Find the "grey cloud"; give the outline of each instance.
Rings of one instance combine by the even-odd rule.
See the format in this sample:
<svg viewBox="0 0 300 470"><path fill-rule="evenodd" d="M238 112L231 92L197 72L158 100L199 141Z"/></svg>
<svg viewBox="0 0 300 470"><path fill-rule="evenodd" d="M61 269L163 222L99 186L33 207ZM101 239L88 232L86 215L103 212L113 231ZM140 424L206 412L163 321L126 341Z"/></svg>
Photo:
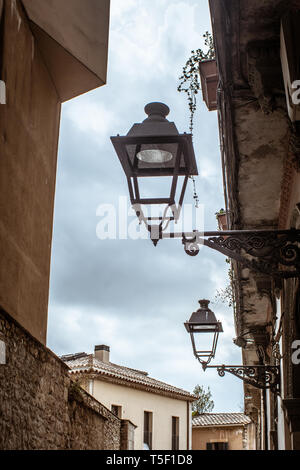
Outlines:
<svg viewBox="0 0 300 470"><path fill-rule="evenodd" d="M161 42L162 56L171 59L154 70L140 71L137 61L134 75L119 65L114 55L109 58L108 85L77 99L76 106L92 102L109 111L111 120L103 123L107 128L107 134L99 136L91 124L89 116L80 116L87 121L84 129L80 129L71 115L73 103L66 103L62 118L58 166L52 255L49 312L48 345L58 354L82 351L91 352L94 345L99 342L108 343L111 347L114 362L149 371L152 376L191 391L197 383L211 386L218 411L237 411L242 388L236 379L220 379L211 370L204 374L192 355L189 338L182 324L198 306L197 301L201 296L213 299L220 274L226 279L227 265L222 255L204 247L196 258L191 258L185 254L180 240L162 240L155 249L149 240L99 240L96 236L97 217L96 210L99 204L108 203L117 204L119 196L127 195L126 180L110 140L110 135L125 134L133 123L144 119L144 105L150 101L165 101L171 109L170 120L174 120L180 132L189 131L189 114L185 96L177 92L177 79L182 69L160 73L162 65L172 68L172 59L178 54L177 64L184 63L190 52L183 37L174 39L171 25L165 40ZM195 117L194 142L200 173L210 166L212 177L196 178L200 202L205 205L205 229L216 230L215 212L223 206L223 195L217 120L216 114L208 112L198 95L199 111ZM195 34L200 42L209 22L207 6L203 7L196 0L174 0L174 4L195 5L197 30ZM228 334L223 335L221 350L230 363L238 362L240 351L232 345ZM163 14L169 3L150 2L158 19ZM213 307L215 309L232 324L232 312L223 305ZM116 19L111 22L121 35L127 18ZM192 201L193 191L190 185L187 191L187 200ZM144 1L138 1L135 10L145 5ZM115 51L119 44L111 44L111 51ZM230 393L223 393L230 386ZM222 361L222 353L218 359Z"/></svg>

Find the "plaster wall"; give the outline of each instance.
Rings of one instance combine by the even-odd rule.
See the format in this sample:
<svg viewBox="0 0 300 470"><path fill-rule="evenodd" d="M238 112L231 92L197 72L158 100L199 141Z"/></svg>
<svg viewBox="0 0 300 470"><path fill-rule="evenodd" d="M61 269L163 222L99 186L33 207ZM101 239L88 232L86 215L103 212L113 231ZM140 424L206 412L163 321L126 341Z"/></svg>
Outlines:
<svg viewBox="0 0 300 470"><path fill-rule="evenodd" d="M65 49L89 70L100 80L102 84L106 82L108 42L110 0L90 0L83 2L80 0L53 0L49 1L33 0L23 0L24 7L26 8L29 18Z"/></svg>
<svg viewBox="0 0 300 470"><path fill-rule="evenodd" d="M200 427L202 428L193 427L192 434L192 450L206 450L206 444L213 442L228 442L228 450L243 450L243 426L236 426L232 427L228 426L229 427Z"/></svg>
<svg viewBox="0 0 300 470"><path fill-rule="evenodd" d="M34 336L42 342L46 342L47 312L50 258L57 150L60 116L60 105L54 84L51 80L30 28L20 1L4 0L4 8L2 14L2 32L1 45L3 46L2 75L1 79L5 81L7 93L7 105L0 105L0 284L0 305Z"/></svg>
<svg viewBox="0 0 300 470"><path fill-rule="evenodd" d="M244 228L261 226L267 228L276 226L278 222L283 165L287 150L287 143L288 123L286 117L279 111L274 111L268 118L268 123L266 127L266 117L257 105L253 104L245 108L236 109L236 117L235 126L239 149L240 158L238 188L240 206Z"/></svg>
<svg viewBox="0 0 300 470"><path fill-rule="evenodd" d="M179 448L183 450L187 448L187 407L189 406L186 401L171 398L121 385L111 383L98 380L94 380L93 387L93 396L109 409L111 409L111 405L117 405L122 407L122 412L121 419L127 419L137 426L135 430L135 436L134 449L139 450L143 450L143 429L144 411L148 411L153 413L153 429L152 433L153 437L153 450L167 450L171 449L172 437L172 416L179 417Z"/></svg>

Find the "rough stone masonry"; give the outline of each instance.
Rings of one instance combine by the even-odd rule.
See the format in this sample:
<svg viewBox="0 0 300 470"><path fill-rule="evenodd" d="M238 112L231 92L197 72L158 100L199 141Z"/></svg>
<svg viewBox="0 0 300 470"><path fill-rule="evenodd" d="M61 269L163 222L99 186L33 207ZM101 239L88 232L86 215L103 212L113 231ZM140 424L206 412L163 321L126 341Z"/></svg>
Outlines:
<svg viewBox="0 0 300 470"><path fill-rule="evenodd" d="M0 309L0 338L3 347L2 352L3 364L0 363L0 449L11 450L60 450L69 449L120 450L120 440L121 420L114 415L100 403L88 394L75 382L71 380L68 367L52 352L34 338L4 311Z"/></svg>

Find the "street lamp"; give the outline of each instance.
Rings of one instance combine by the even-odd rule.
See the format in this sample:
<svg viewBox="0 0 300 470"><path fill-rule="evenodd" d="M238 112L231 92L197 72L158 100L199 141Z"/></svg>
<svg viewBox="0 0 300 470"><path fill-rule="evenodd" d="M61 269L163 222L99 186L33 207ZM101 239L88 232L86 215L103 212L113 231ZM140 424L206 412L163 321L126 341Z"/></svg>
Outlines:
<svg viewBox="0 0 300 470"><path fill-rule="evenodd" d="M189 176L190 177L198 174L191 134L179 134L174 122L169 122L166 118L170 110L164 103L154 102L146 105L144 109L148 117L141 123L134 124L126 136L116 136L111 139L126 176L128 185L131 203L140 221L144 222L151 233L151 240L156 244L163 230L163 222L173 220L178 220ZM147 194L142 194L144 179L149 177L164 179L164 197L159 197ZM165 210L162 217L145 217L141 205L165 205ZM183 177L182 187L179 191L179 199L177 205L175 201L179 177ZM169 208L172 216L167 216Z"/></svg>
<svg viewBox="0 0 300 470"><path fill-rule="evenodd" d="M184 324L187 331L190 335L194 354L201 364L204 370L207 366L207 365L215 355L219 333L224 331L223 330L221 322L217 321L216 317L213 311L209 309L208 305L210 301L205 299L199 300L200 308L195 312L193 312L189 320ZM212 338L208 343L212 347L207 350L202 350L198 341L200 333L205 333ZM206 361L202 359L206 357Z"/></svg>
<svg viewBox="0 0 300 470"><path fill-rule="evenodd" d="M162 103L154 102L145 106L145 111L148 116L142 123L134 124L126 136L116 136L111 139L126 176L128 184L130 199L139 221L144 223L150 233L150 238L155 246L159 240L166 238L181 238L186 253L192 257L199 253L201 244L207 246L222 253L227 257L237 261L247 268L277 279L296 278L300 277L300 230L293 229L287 230L236 230L201 232L197 229L191 232L165 233L166 228L171 220L178 220L183 202L188 178L198 174L191 134L179 134L174 122L169 122L166 118L169 112L169 107ZM171 179L169 185L162 198L152 192L143 196L140 185L148 178ZM166 206L162 216L156 217L145 217L142 206L162 204ZM181 189L177 194L177 185L179 177L184 177ZM157 183L153 189L157 190Z"/></svg>
<svg viewBox="0 0 300 470"><path fill-rule="evenodd" d="M208 365L215 356L219 333L223 332L222 323L216 319L214 312L208 308L209 300L199 300L200 308L195 312L193 312L189 320L184 323L186 330L190 334L194 355L201 364L204 371L208 368L216 368L219 376L224 377L226 372L231 373L245 382L257 388L264 389L270 389L273 393L278 393L280 381L280 369L278 365L268 365L264 364L264 357L260 348L257 349L260 364L254 365ZM205 343L212 346L209 348L203 349L203 334L210 334L210 340Z"/></svg>

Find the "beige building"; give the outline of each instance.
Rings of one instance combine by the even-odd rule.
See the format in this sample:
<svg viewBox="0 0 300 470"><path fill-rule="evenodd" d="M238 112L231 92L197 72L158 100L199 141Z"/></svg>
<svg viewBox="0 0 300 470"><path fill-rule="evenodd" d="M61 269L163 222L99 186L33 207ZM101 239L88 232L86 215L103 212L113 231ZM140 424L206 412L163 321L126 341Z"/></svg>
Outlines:
<svg viewBox="0 0 300 470"><path fill-rule="evenodd" d="M0 450L15 450L118 449L126 447L128 423L120 420L101 404L86 393L74 389L67 366L45 346L46 339L51 246L61 103L106 83L110 0L0 0L0 130L0 369Z"/></svg>
<svg viewBox="0 0 300 470"><path fill-rule="evenodd" d="M0 306L42 343L46 343L49 280L56 170L61 108L63 102L106 83L110 0L50 0L0 0L0 15L1 27L0 50L2 101L0 113L0 191Z"/></svg>
<svg viewBox="0 0 300 470"><path fill-rule="evenodd" d="M186 450L191 448L191 404L196 398L188 392L152 378L145 372L110 363L109 346L95 346L94 354L81 353L73 355L63 356L62 360L70 367L72 376L94 397L123 420L128 420L136 426L132 448L139 450L147 449L156 450Z"/></svg>
<svg viewBox="0 0 300 470"><path fill-rule="evenodd" d="M249 417L242 413L204 413L192 419L192 450L255 450L255 426Z"/></svg>

